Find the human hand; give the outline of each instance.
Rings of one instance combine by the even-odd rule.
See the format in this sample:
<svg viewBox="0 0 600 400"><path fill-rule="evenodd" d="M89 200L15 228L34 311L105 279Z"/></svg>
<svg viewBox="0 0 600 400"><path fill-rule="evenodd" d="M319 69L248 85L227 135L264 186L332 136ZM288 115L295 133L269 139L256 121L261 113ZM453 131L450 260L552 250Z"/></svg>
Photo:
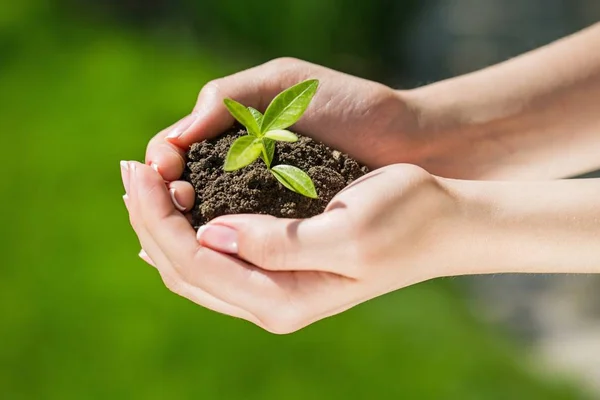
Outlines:
<svg viewBox="0 0 600 400"><path fill-rule="evenodd" d="M223 98L231 98L263 112L271 100L283 90L308 78L320 79L321 84L316 96L301 120L294 126L294 130L311 137L349 155L372 168L376 168L398 162L410 162L416 156L418 143L423 139L415 133L416 117L402 93L381 84L358 78L302 61L293 59L278 59L254 68L223 78L212 81L202 88L192 114L160 133L149 142L146 157L147 164L154 164L168 182L180 179L185 163L185 151L191 144L219 135L233 125L234 120L223 104Z"/></svg>
<svg viewBox="0 0 600 400"><path fill-rule="evenodd" d="M462 207L456 195L450 192L443 181L412 165L393 165L374 171L352 184L336 196L323 214L304 220L279 219L262 215L230 215L217 218L199 230L198 236L185 217L175 209L162 178L149 167L138 163L129 163L124 170L124 182L127 192L126 201L132 224L146 253L145 258L156 267L169 289L207 308L250 321L271 332L290 333L323 318L339 313L369 299L418 282L449 274L447 267L458 261L455 257L457 244L465 241Z"/></svg>

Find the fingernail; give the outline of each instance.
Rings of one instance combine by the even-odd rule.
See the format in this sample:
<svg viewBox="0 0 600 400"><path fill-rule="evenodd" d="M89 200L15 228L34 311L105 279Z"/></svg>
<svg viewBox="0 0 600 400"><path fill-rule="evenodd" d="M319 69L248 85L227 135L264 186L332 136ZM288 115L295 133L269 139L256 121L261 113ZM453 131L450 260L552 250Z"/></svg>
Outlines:
<svg viewBox="0 0 600 400"><path fill-rule="evenodd" d="M192 125L196 119L196 114L191 114L184 118L178 123L175 126L172 130L167 136L167 138L172 139L176 139L182 136Z"/></svg>
<svg viewBox="0 0 600 400"><path fill-rule="evenodd" d="M136 169L137 167L135 162L128 162L128 169L129 173L127 174L128 176L127 190L126 193L128 196L131 192L131 181L136 178L135 177Z"/></svg>
<svg viewBox="0 0 600 400"><path fill-rule="evenodd" d="M145 250L142 249L139 253L138 256L143 260L152 266L155 266L154 262L152 260L145 251Z"/></svg>
<svg viewBox="0 0 600 400"><path fill-rule="evenodd" d="M156 162L151 162L150 165L150 167L162 177L158 164L154 163ZM165 180L164 182L168 184L170 182Z"/></svg>
<svg viewBox="0 0 600 400"><path fill-rule="evenodd" d="M129 164L125 161L121 161L120 163L122 179L123 183L126 193L130 192L129 191Z"/></svg>
<svg viewBox="0 0 600 400"><path fill-rule="evenodd" d="M209 225L200 226L197 234L197 238L200 243L205 246L221 252L232 254L238 254L238 237L237 233L234 229L221 225Z"/></svg>
<svg viewBox="0 0 600 400"><path fill-rule="evenodd" d="M179 211L184 212L186 209L186 207L183 207L179 202L176 197L176 189L174 188L172 188L169 190L172 201L174 205Z"/></svg>

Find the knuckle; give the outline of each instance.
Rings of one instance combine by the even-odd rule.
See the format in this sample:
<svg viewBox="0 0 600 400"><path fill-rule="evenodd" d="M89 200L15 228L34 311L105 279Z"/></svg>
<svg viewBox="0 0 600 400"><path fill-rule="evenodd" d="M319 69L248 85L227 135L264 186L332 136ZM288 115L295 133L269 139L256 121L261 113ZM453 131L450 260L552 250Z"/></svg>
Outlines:
<svg viewBox="0 0 600 400"><path fill-rule="evenodd" d="M391 172L399 177L401 177L406 181L417 181L419 182L432 180L432 175L422 168L418 166L410 164L395 164L397 165L390 166Z"/></svg>
<svg viewBox="0 0 600 400"><path fill-rule="evenodd" d="M281 91L290 85L295 84L311 75L312 68L310 64L301 60L289 57L283 57L271 61L269 66L272 70L272 71L278 75L278 80L282 86Z"/></svg>
<svg viewBox="0 0 600 400"><path fill-rule="evenodd" d="M257 250L255 260L251 260L259 267L269 270L275 270L284 269L286 265L286 253L287 253L285 241L280 240L274 231L267 231L258 243L260 243ZM256 245L256 241L253 239L253 245Z"/></svg>
<svg viewBox="0 0 600 400"><path fill-rule="evenodd" d="M217 78L219 79L215 79L211 80L204 85L201 90L199 94L199 97L205 95L213 95L211 96L217 95L221 92L223 84L223 79L225 78Z"/></svg>
<svg viewBox="0 0 600 400"><path fill-rule="evenodd" d="M292 57L280 57L270 61L269 64L277 69L287 69L292 68L296 66L301 63L302 63L302 61L296 58Z"/></svg>

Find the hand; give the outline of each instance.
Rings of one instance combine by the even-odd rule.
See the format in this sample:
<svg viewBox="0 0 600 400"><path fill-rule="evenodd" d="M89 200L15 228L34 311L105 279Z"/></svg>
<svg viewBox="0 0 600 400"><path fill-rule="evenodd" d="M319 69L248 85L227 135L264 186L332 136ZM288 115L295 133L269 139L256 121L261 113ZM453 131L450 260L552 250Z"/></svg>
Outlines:
<svg viewBox="0 0 600 400"><path fill-rule="evenodd" d="M162 178L149 167L138 163L128 163L123 170L127 205L133 226L150 261L158 270L169 289L207 308L252 322L271 332L290 333L323 318L339 313L369 299L412 284L448 274L447 267L458 261L451 254L457 243L465 241L460 203L456 195L450 192L443 181L412 165L394 165L377 170L356 181L336 196L323 214L306 220L279 219L262 215L231 215L218 218L201 228L197 236L184 216L175 209Z"/></svg>
<svg viewBox="0 0 600 400"><path fill-rule="evenodd" d="M323 142L331 147L346 153L368 166L375 168L399 162L412 162L417 155L421 139L416 133L416 118L402 92L395 91L386 86L295 59L278 59L260 66L208 83L201 91L192 114L158 134L149 144L146 156L146 164L155 164L166 181L178 180L183 171L185 151L191 144L219 135L235 122L223 104L223 99L228 97L264 112L267 105L279 92L305 79L316 78L322 82L312 103L294 130Z"/></svg>

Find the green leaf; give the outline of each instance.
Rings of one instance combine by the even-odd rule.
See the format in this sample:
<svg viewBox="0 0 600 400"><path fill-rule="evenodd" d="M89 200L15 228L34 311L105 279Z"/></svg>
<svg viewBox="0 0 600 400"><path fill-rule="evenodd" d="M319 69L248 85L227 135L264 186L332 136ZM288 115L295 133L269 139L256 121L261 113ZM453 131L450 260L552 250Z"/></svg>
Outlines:
<svg viewBox="0 0 600 400"><path fill-rule="evenodd" d="M271 130L267 132L264 136L264 137L278 141L289 142L294 142L298 141L298 137L293 133L287 130L279 129L277 130Z"/></svg>
<svg viewBox="0 0 600 400"><path fill-rule="evenodd" d="M274 140L268 139L263 137L262 140L263 141L262 158L269 169L270 167L274 156L275 148L275 144L276 144Z"/></svg>
<svg viewBox="0 0 600 400"><path fill-rule="evenodd" d="M248 109L256 121L259 127L262 125L263 118L263 114L259 111L251 107L248 107Z"/></svg>
<svg viewBox="0 0 600 400"><path fill-rule="evenodd" d="M293 191L310 198L317 199L318 197L313 183L310 177L302 170L296 167L288 165L277 165L270 170L276 179L287 188Z"/></svg>
<svg viewBox="0 0 600 400"><path fill-rule="evenodd" d="M246 107L239 103L231 99L226 98L224 101L225 106L226 106L235 119L245 126L249 134L256 136L260 136L260 129L259 125L253 115Z"/></svg>
<svg viewBox="0 0 600 400"><path fill-rule="evenodd" d="M273 99L266 111L261 126L261 133L267 132L271 130L284 129L289 127L298 121L306 110L310 102L315 94L319 84L318 80L307 80L292 87L282 92Z"/></svg>
<svg viewBox="0 0 600 400"><path fill-rule="evenodd" d="M261 139L248 135L239 138L233 143L228 152L223 170L230 172L240 169L250 164L258 158L261 154L263 145Z"/></svg>

